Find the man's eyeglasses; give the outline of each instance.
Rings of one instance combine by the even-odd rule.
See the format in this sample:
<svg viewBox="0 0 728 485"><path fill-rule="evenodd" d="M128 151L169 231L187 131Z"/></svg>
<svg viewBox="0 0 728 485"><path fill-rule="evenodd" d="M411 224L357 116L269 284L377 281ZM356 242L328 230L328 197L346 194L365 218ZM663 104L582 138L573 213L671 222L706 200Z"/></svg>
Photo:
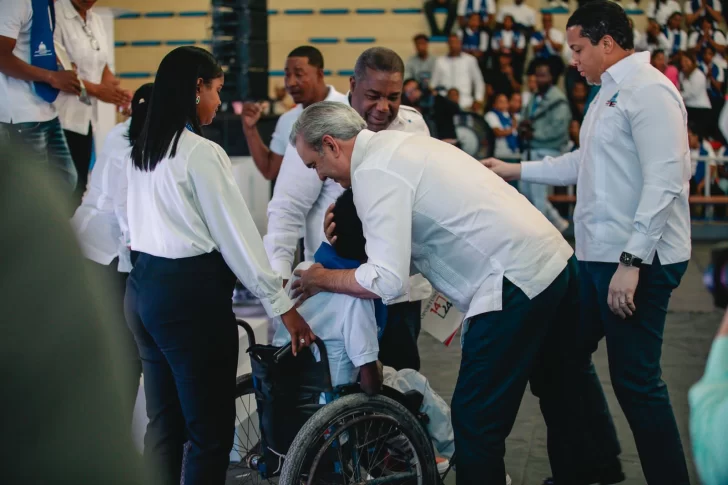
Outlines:
<svg viewBox="0 0 728 485"><path fill-rule="evenodd" d="M82 27L85 33L89 39L91 46L94 50L99 51L100 49L100 45L90 28L86 23L80 22L82 23Z"/></svg>

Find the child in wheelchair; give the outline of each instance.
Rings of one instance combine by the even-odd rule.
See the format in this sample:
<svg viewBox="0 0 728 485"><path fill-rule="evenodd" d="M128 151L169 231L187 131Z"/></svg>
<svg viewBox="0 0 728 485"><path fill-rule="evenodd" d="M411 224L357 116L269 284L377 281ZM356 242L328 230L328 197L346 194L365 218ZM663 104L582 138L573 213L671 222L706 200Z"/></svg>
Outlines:
<svg viewBox="0 0 728 485"><path fill-rule="evenodd" d="M437 469L446 470L454 451L454 437L450 416L450 409L443 399L432 390L426 378L415 370L404 369L399 372L392 368L382 366L377 360L379 348L378 340L386 320L386 308L381 301L356 298L345 294L320 293L311 297L301 304L298 311L326 346L332 386L337 387L358 382L365 393L374 394L379 392L383 384L404 393L415 389L424 396L419 412L427 415L427 431L439 456ZM328 268L356 268L366 259L365 244L361 222L356 212L350 188L337 201L334 208L336 223L336 243L334 248L324 242L315 255L316 262ZM283 346L290 342L290 336L283 325L278 322L273 341L273 346ZM303 262L296 269L306 269L314 263ZM289 293L295 277L286 285ZM316 355L316 347L311 350Z"/></svg>

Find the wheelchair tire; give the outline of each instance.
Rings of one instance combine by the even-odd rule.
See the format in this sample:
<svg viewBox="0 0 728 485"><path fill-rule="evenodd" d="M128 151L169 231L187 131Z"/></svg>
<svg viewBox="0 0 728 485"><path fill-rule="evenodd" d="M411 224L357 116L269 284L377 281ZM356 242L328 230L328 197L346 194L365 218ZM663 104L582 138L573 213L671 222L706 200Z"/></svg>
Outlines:
<svg viewBox="0 0 728 485"><path fill-rule="evenodd" d="M281 485L300 485L304 484L315 485L313 478L303 478L310 470L304 469L313 461L312 457L323 453L325 449L316 445L329 434L335 433L332 429L339 423L344 423L346 419L383 419L397 427L410 444L416 458L414 465L419 467L416 476L406 482L421 485L436 485L440 483L435 460L433 445L424 428L413 414L396 401L381 395L369 396L362 394L355 394L342 397L323 407L310 418L296 436L285 459L279 483ZM367 483L359 479L351 483Z"/></svg>
<svg viewBox="0 0 728 485"><path fill-rule="evenodd" d="M263 478L259 473L254 463L262 457L261 442L261 437L258 420L257 410L253 408L255 404L255 392L252 375L248 373L238 377L236 381L236 390L235 394L236 408L235 434L232 451L241 461L231 461L228 468L227 483L235 483L241 485L260 485L265 484L272 485L278 483L276 478L270 479Z"/></svg>

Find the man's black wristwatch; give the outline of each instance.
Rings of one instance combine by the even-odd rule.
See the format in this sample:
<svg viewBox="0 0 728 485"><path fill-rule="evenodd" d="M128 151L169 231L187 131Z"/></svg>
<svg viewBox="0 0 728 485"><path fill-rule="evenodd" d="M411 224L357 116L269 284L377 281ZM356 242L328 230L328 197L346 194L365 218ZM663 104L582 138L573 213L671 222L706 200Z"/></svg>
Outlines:
<svg viewBox="0 0 728 485"><path fill-rule="evenodd" d="M636 267L638 268L642 266L643 260L631 254L626 252L622 252L620 258L620 263L626 266L632 267Z"/></svg>

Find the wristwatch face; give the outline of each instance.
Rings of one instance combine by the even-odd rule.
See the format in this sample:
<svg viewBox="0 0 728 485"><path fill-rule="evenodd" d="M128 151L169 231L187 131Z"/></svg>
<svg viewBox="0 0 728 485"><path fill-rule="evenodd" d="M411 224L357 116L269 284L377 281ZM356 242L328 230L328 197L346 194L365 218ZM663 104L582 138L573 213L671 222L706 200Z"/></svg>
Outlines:
<svg viewBox="0 0 728 485"><path fill-rule="evenodd" d="M627 266L631 266L632 264L633 257L630 253L623 252L620 257L620 262L625 265Z"/></svg>

